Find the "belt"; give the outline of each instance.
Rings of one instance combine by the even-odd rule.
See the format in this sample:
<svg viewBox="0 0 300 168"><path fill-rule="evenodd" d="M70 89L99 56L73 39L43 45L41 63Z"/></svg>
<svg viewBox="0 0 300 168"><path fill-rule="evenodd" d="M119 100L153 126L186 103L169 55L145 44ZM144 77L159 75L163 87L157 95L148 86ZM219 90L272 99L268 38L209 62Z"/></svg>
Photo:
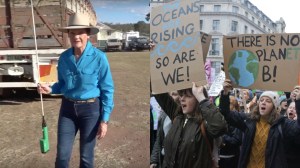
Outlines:
<svg viewBox="0 0 300 168"><path fill-rule="evenodd" d="M96 98L92 98L84 100L77 100L66 98L68 100L72 102L81 104L88 103L94 103L96 100Z"/></svg>

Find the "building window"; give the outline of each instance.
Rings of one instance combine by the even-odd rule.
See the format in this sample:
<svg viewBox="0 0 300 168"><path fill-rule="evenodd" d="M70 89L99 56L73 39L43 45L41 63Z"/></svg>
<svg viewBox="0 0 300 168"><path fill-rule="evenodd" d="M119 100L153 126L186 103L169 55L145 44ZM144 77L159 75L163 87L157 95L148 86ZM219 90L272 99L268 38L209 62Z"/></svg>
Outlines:
<svg viewBox="0 0 300 168"><path fill-rule="evenodd" d="M252 21L255 22L255 19L256 18L252 17Z"/></svg>
<svg viewBox="0 0 300 168"><path fill-rule="evenodd" d="M200 12L204 12L204 5L200 5Z"/></svg>
<svg viewBox="0 0 300 168"><path fill-rule="evenodd" d="M236 21L232 21L231 27L231 31L236 32L237 32L238 26L238 22Z"/></svg>
<svg viewBox="0 0 300 168"><path fill-rule="evenodd" d="M220 24L220 20L213 20L213 30L217 31L218 29L219 31Z"/></svg>
<svg viewBox="0 0 300 168"><path fill-rule="evenodd" d="M254 30L251 30L251 34L254 34Z"/></svg>
<svg viewBox="0 0 300 168"><path fill-rule="evenodd" d="M219 74L221 70L221 62L213 61L211 63L211 67L215 69L215 76Z"/></svg>
<svg viewBox="0 0 300 168"><path fill-rule="evenodd" d="M248 19L248 12L245 12L245 15Z"/></svg>
<svg viewBox="0 0 300 168"><path fill-rule="evenodd" d="M258 21L258 26L261 27L261 23L262 22Z"/></svg>
<svg viewBox="0 0 300 168"><path fill-rule="evenodd" d="M272 30L268 29L268 32L271 33L271 31Z"/></svg>
<svg viewBox="0 0 300 168"><path fill-rule="evenodd" d="M239 12L239 8L237 6L233 6L232 11L234 13L238 13Z"/></svg>
<svg viewBox="0 0 300 168"><path fill-rule="evenodd" d="M266 27L267 26L263 25L264 30L266 31Z"/></svg>
<svg viewBox="0 0 300 168"><path fill-rule="evenodd" d="M248 32L248 28L245 24L244 31L244 33L247 34Z"/></svg>
<svg viewBox="0 0 300 168"><path fill-rule="evenodd" d="M200 20L200 30L203 30L203 20Z"/></svg>
<svg viewBox="0 0 300 168"><path fill-rule="evenodd" d="M220 12L221 10L221 5L214 5L214 12Z"/></svg>
<svg viewBox="0 0 300 168"><path fill-rule="evenodd" d="M219 38L212 38L212 41L211 46L212 44L211 48L210 55L219 55L220 49Z"/></svg>

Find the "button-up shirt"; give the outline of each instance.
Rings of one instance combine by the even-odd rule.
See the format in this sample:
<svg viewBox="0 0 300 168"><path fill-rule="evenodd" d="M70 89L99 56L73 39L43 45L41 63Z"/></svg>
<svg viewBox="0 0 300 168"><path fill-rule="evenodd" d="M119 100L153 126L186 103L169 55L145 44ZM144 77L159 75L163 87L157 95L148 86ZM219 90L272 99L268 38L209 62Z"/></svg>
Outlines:
<svg viewBox="0 0 300 168"><path fill-rule="evenodd" d="M78 61L76 61L73 48L70 48L61 54L58 63L58 82L52 86L52 94L63 94L66 98L78 100L84 100L99 97L102 109L102 121L108 121L112 110L114 105L113 99L114 89L114 85L111 73L109 64L105 53L92 46L92 44L88 41L85 49L83 53L80 57Z"/></svg>

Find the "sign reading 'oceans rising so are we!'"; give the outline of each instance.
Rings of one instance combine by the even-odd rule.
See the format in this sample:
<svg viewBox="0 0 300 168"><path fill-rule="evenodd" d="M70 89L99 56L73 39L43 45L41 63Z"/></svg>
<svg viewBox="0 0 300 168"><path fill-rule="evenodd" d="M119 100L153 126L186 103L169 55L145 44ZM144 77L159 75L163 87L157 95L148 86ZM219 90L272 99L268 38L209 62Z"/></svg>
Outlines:
<svg viewBox="0 0 300 168"><path fill-rule="evenodd" d="M205 84L205 77L201 39L200 26L199 22L200 18L200 2L195 0L179 1L178 0L151 9L151 14L150 27L151 33L150 38L155 43L155 47L150 54L150 59L151 81L153 93L157 94L192 87L191 82L197 82L201 84Z"/></svg>
<svg viewBox="0 0 300 168"><path fill-rule="evenodd" d="M282 91L291 91L295 85L300 85L300 34L288 34L257 34L233 36L225 36L223 40L224 48L224 68L226 73L226 77L231 79L235 87L241 87L246 88L267 90Z"/></svg>

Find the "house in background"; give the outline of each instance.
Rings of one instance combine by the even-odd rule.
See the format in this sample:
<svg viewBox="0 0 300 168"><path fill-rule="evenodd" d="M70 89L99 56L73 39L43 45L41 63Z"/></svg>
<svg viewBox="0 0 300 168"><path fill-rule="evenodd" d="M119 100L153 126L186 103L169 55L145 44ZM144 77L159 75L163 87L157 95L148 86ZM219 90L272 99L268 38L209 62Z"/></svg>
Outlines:
<svg viewBox="0 0 300 168"><path fill-rule="evenodd" d="M97 35L98 46L96 46L100 49L104 50L105 48L107 39L117 39L122 40L123 33L120 31L114 29L102 23L98 23L97 26L98 26L100 30L98 34Z"/></svg>

